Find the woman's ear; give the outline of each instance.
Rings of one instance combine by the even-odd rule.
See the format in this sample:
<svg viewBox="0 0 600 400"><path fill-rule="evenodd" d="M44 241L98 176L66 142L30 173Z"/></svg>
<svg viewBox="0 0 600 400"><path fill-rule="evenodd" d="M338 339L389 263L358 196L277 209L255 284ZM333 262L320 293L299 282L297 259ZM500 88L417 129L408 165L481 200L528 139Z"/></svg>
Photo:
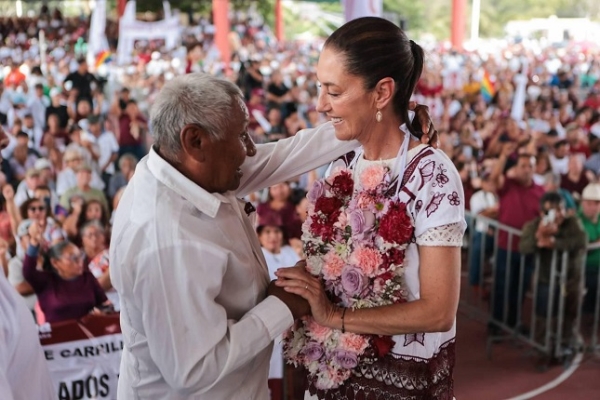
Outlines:
<svg viewBox="0 0 600 400"><path fill-rule="evenodd" d="M374 90L375 98L375 105L377 109L383 109L392 102L396 90L394 81L391 77L387 77L380 80L376 85Z"/></svg>

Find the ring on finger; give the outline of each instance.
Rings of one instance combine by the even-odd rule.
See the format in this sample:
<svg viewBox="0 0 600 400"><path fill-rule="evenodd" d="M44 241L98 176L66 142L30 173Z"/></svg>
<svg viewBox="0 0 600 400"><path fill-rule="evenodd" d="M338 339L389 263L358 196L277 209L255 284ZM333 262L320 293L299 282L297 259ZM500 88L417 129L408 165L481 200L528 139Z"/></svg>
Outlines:
<svg viewBox="0 0 600 400"><path fill-rule="evenodd" d="M304 289L307 290L308 290L308 284L306 284Z"/></svg>

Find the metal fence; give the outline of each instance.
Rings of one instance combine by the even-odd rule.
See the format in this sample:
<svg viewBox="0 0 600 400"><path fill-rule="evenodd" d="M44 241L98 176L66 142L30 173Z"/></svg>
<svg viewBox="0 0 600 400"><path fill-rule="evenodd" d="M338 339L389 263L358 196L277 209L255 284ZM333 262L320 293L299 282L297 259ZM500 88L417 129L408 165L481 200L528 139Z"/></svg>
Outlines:
<svg viewBox="0 0 600 400"><path fill-rule="evenodd" d="M522 235L521 231L499 223L489 218L467 214L468 230L468 257L465 265L468 282L461 291L461 310L474 318L487 322L488 334L487 353L491 358L494 343L506 340L516 340L532 351L546 356L550 359L561 359L568 362L575 353L584 350L600 355L599 332L600 324L600 285L600 264L595 268L586 268L586 257L594 251L600 252L600 243L593 244L582 250L583 254L577 259L572 251L551 251L551 257L543 256L538 250L531 255L521 254L516 244ZM500 248L499 235L506 235L506 246Z"/></svg>

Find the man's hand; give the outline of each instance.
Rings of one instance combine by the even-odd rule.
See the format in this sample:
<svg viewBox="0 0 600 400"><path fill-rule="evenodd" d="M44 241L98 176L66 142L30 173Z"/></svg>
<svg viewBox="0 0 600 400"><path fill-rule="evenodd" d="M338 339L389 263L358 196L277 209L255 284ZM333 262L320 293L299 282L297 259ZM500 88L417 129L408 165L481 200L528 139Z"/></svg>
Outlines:
<svg viewBox="0 0 600 400"><path fill-rule="evenodd" d="M412 122L412 126L421 142L421 143L430 145L435 148L439 148L439 137L437 131L434 126L427 106L418 104L415 102L409 102L409 110L416 112Z"/></svg>
<svg viewBox="0 0 600 400"><path fill-rule="evenodd" d="M275 280L269 284L267 291L267 295L272 295L278 298L285 303L290 310L295 320L301 318L305 316L310 315L310 306L308 302L300 296L290 293L286 291L281 287L275 285Z"/></svg>

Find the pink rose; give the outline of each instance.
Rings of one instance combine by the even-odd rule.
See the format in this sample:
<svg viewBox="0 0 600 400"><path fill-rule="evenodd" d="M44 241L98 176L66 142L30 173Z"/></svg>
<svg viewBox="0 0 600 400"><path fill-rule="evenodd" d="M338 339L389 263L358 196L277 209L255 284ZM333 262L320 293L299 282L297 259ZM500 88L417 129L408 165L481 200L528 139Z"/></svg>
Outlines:
<svg viewBox="0 0 600 400"><path fill-rule="evenodd" d="M351 333L345 333L340 335L339 342L339 347L343 350L353 352L358 354L362 354L369 344L368 340L362 335Z"/></svg>
<svg viewBox="0 0 600 400"><path fill-rule="evenodd" d="M317 200L319 198L325 194L325 186L322 180L316 180L309 191L307 195L307 197L310 203L314 204Z"/></svg>
<svg viewBox="0 0 600 400"><path fill-rule="evenodd" d="M315 322L311 317L307 325L308 333L312 338L318 342L322 343L326 341L330 336L333 331L329 328L325 327Z"/></svg>
<svg viewBox="0 0 600 400"><path fill-rule="evenodd" d="M329 280L334 280L340 277L344 264L343 260L333 251L330 251L324 258L324 265L322 271L324 279Z"/></svg>
<svg viewBox="0 0 600 400"><path fill-rule="evenodd" d="M349 261L354 265L358 267L365 275L371 277L375 276L378 268L381 264L382 260L381 256L378 251L367 247L359 246L353 252L350 256Z"/></svg>
<svg viewBox="0 0 600 400"><path fill-rule="evenodd" d="M343 231L344 231L346 227L348 224L348 217L345 212L341 212L339 216L337 221L334 223L334 227L335 227Z"/></svg>
<svg viewBox="0 0 600 400"><path fill-rule="evenodd" d="M378 185L382 183L387 169L380 165L374 165L367 168L361 173L360 178L360 182L363 188L367 190L375 189Z"/></svg>

